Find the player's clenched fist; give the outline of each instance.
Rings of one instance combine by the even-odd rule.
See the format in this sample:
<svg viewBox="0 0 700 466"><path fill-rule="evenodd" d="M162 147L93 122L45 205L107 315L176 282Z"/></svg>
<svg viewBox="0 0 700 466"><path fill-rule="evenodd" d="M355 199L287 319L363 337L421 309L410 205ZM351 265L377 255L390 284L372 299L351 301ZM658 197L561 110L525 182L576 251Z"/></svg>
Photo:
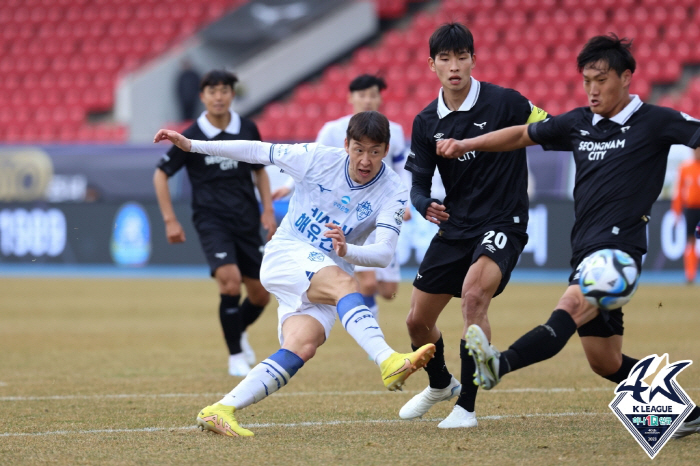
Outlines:
<svg viewBox="0 0 700 466"><path fill-rule="evenodd" d="M175 131L166 129L160 129L157 133L154 138L154 143L156 143L167 140L174 144L182 150L186 152L190 152L191 148L191 141L187 138Z"/></svg>
<svg viewBox="0 0 700 466"><path fill-rule="evenodd" d="M448 139L445 139L437 141L437 147L436 151L437 155L447 158L458 158L465 154L468 150L467 144L462 140Z"/></svg>
<svg viewBox="0 0 700 466"><path fill-rule="evenodd" d="M446 211L446 207L433 201L428 207L426 211L425 219L439 226L441 222L445 222L449 219L449 215Z"/></svg>

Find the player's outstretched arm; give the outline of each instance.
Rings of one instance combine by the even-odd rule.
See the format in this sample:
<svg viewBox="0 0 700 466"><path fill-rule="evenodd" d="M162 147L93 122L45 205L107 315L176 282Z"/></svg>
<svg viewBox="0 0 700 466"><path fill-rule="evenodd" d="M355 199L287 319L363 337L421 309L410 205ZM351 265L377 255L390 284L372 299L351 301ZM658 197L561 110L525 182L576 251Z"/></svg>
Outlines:
<svg viewBox="0 0 700 466"><path fill-rule="evenodd" d="M504 152L511 151L536 144L528 135L528 125L519 125L505 128L479 136L475 138L459 140L451 139L441 140L437 142L437 155L447 158L458 158L471 151L498 152Z"/></svg>
<svg viewBox="0 0 700 466"><path fill-rule="evenodd" d="M174 144L182 150L186 152L190 152L192 144L190 140L177 132L172 130L164 129L160 129L157 133L154 138L154 143L156 143L167 140Z"/></svg>

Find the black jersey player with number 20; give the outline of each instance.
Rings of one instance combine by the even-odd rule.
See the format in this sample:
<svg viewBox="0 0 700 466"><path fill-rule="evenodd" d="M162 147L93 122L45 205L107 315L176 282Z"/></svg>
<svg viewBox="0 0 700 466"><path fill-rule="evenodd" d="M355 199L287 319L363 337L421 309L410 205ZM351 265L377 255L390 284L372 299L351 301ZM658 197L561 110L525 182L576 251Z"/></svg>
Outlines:
<svg viewBox="0 0 700 466"><path fill-rule="evenodd" d="M442 139L472 137L502 128L542 120L548 114L534 106L517 91L477 80L471 74L477 60L472 33L460 23L442 25L430 36L428 64L440 81L442 88L437 98L414 118L410 153L405 168L413 173L411 200L419 213L441 228L431 242L414 281L407 326L413 348L432 342L436 345L436 354L426 367L430 385L401 408L399 417L412 420L425 414L435 403L460 395L451 414L439 424L439 428L469 428L477 425L474 406L477 388L470 383L475 366L460 342L461 374L463 385L446 369L444 358L444 342L435 322L452 297L460 297L465 325L476 323L490 330L487 313L491 299L503 291L527 241L528 203L527 189L528 177L525 149L520 149L490 157L466 151L454 160L437 156L436 145ZM444 202L430 198L431 181L436 165L446 190Z"/></svg>

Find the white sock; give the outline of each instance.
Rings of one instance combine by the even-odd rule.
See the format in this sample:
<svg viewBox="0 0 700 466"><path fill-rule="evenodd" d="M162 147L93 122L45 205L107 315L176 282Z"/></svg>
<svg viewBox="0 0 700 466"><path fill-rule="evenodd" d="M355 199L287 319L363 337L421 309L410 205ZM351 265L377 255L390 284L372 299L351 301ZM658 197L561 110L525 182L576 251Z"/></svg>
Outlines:
<svg viewBox="0 0 700 466"><path fill-rule="evenodd" d="M353 293L342 298L338 303L337 307L341 322L344 328L367 353L376 364L380 364L390 356L394 351L386 342L378 323L371 312L363 302L362 297L359 293Z"/></svg>
<svg viewBox="0 0 700 466"><path fill-rule="evenodd" d="M233 406L238 410L260 401L286 385L290 379L304 363L297 355L285 349L281 349L255 366L245 378L229 393L218 402L227 406Z"/></svg>

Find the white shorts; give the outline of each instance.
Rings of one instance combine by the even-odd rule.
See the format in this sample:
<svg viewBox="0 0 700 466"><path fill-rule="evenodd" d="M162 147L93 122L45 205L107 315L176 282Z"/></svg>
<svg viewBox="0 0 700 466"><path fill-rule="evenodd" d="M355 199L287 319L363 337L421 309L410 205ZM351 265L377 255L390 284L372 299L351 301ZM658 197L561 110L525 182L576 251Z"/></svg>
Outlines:
<svg viewBox="0 0 700 466"><path fill-rule="evenodd" d="M400 268L398 257L398 252L395 252L392 261L387 267L383 268L375 267L355 266L355 272L374 272L378 282L386 282L397 283L401 281ZM372 244L375 240L375 231L373 231L367 239L364 244Z"/></svg>
<svg viewBox="0 0 700 466"><path fill-rule="evenodd" d="M331 305L319 304L309 302L306 292L310 285L310 280L313 274L326 267L337 265L332 259L310 244L291 240L273 240L266 245L260 272L261 283L269 292L275 296L279 304L278 311L278 335L280 344L283 344L282 325L287 318L293 315L308 315L316 319L323 327L327 339L337 317L336 307Z"/></svg>

